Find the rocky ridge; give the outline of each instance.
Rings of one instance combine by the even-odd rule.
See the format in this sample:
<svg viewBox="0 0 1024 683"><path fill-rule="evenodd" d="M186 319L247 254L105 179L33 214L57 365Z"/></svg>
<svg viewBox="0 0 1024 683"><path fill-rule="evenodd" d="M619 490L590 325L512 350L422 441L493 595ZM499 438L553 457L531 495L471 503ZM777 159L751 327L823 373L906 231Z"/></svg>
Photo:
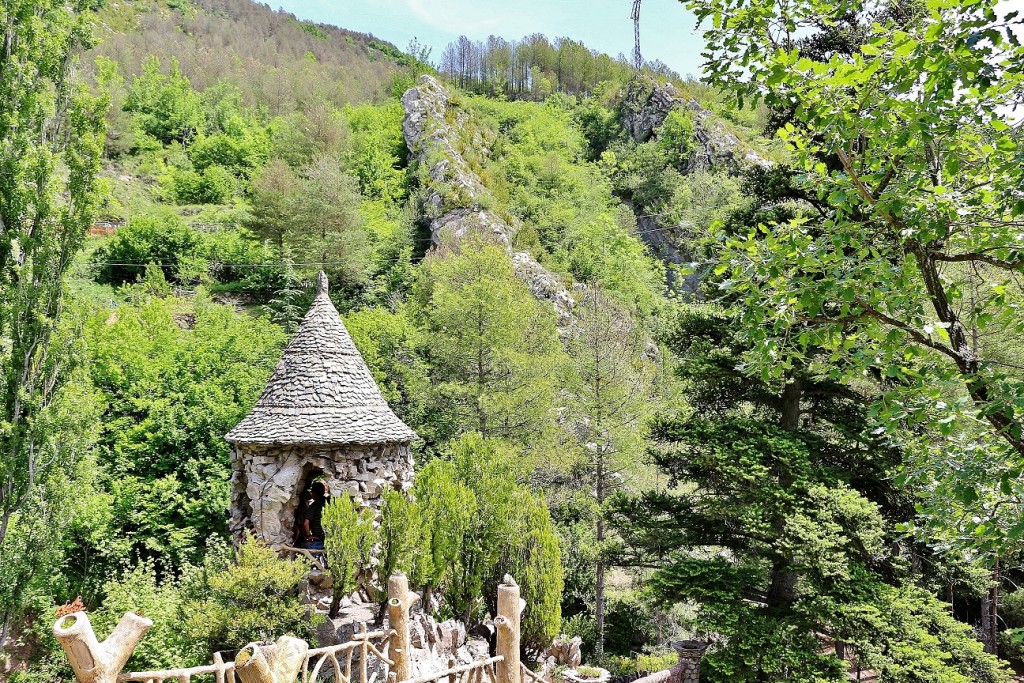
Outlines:
<svg viewBox="0 0 1024 683"><path fill-rule="evenodd" d="M471 234L483 235L505 246L511 255L517 276L524 282L537 299L551 304L558 315L560 328L572 325L573 295L559 276L549 271L528 253L514 251L512 242L518 227L489 208L494 198L459 150L458 143L465 134L470 116L468 112L452 104L444 87L433 76L425 75L402 96L405 114L403 132L410 155L410 165L415 168L420 181L422 214L429 223L433 245L437 247L452 244ZM487 141L477 134L471 144L486 156L489 152Z"/></svg>
<svg viewBox="0 0 1024 683"><path fill-rule="evenodd" d="M717 117L691 98L686 98L671 83L659 84L647 79L635 78L627 88L622 109L622 122L626 131L634 141L641 143L657 136L658 130L671 112L677 109L686 109L690 114L693 122L695 148L685 171L689 173L724 167L736 170L751 166L770 166L770 162L753 150L746 147Z"/></svg>
<svg viewBox="0 0 1024 683"><path fill-rule="evenodd" d="M657 137L661 127L672 111L683 110L689 112L693 125L694 144L685 167L681 170L686 174L723 168L735 173L752 166L770 167L771 162L750 149L713 114L691 98L687 98L670 83L660 84L650 79L639 77L628 83L621 109L622 124L627 134L638 144ZM655 217L638 210L627 198L622 201L633 208L639 228L638 232L653 254L668 263L680 265L689 262L692 257L685 244L686 238L678 234L678 226L665 226ZM699 288L699 276L693 273L681 277L677 282L671 269L668 276L670 284L694 295Z"/></svg>

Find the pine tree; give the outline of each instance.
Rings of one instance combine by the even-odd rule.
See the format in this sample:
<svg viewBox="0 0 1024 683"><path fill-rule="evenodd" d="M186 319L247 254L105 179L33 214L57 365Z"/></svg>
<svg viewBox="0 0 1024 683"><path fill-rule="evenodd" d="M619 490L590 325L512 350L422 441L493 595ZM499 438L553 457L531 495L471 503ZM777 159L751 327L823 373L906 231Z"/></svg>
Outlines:
<svg viewBox="0 0 1024 683"><path fill-rule="evenodd" d="M659 419L654 426L654 461L670 478L670 489L648 492L637 498L617 497L611 505L611 518L624 540L627 562L658 566L649 583L656 596L668 603L691 601L699 604L701 621L709 631L725 636L728 643L707 656L708 680L749 681L801 680L845 680L844 663L823 650L817 634L826 634L854 650L869 665L934 671L949 666L943 679L929 678L927 673L911 674L904 680L1001 680L996 661L984 654L962 624L932 622L925 628L944 629L939 644L920 633L920 623L891 621L892 604L910 594L927 606L923 620L932 620L937 599L911 584L899 558L890 553L894 519L908 519L914 510L887 479L900 454L883 447L871 433L863 396L808 369L793 368L784 383L770 384L746 376L738 369L744 348L735 341L731 316L710 307L684 308L668 340L681 359L679 375L689 383L692 413ZM879 643L883 631L890 645Z"/></svg>
<svg viewBox="0 0 1024 683"><path fill-rule="evenodd" d="M652 397L651 371L644 358L645 340L626 308L606 295L598 283L592 283L574 309L578 323L571 331L567 341L570 360L566 385L569 401L566 423L580 453L575 466L584 472L584 480L593 493L599 511L594 523L598 547L606 540L605 523L600 511L607 499L625 483L644 450L644 438ZM599 556L595 567L596 579L594 600L597 631L596 654L603 655L605 604L605 560Z"/></svg>

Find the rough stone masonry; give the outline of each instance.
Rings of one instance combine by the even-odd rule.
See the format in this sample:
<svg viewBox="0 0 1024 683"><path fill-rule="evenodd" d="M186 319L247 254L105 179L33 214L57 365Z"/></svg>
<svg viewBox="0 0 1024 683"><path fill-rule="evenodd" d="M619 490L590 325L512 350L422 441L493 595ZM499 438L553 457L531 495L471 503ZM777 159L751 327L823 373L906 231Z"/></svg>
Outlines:
<svg viewBox="0 0 1024 683"><path fill-rule="evenodd" d="M317 294L251 413L224 437L232 444L231 531L239 539L247 530L272 546L292 546L296 511L303 486L313 477L322 478L332 497L349 494L360 506L378 508L387 486L406 491L412 486L413 466L409 445L418 436L391 411L329 298L326 275L319 273Z"/></svg>

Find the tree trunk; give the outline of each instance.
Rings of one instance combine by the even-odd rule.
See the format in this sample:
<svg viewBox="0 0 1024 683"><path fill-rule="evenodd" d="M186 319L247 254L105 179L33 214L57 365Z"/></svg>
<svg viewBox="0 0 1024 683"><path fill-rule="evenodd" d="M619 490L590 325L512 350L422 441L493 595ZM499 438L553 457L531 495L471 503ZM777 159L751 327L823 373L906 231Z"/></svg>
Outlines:
<svg viewBox="0 0 1024 683"><path fill-rule="evenodd" d="M985 651L994 654L998 654L998 607L1000 574L999 565L997 560L991 576L992 583L982 599L982 640L985 646Z"/></svg>
<svg viewBox="0 0 1024 683"><path fill-rule="evenodd" d="M598 560L596 568L595 609L595 617L597 633L597 637L595 645L595 655L600 658L604 653L605 613L604 597L605 589L605 566L602 560Z"/></svg>
<svg viewBox="0 0 1024 683"><path fill-rule="evenodd" d="M340 603L342 596L340 587L336 584L332 593L332 599L329 610L329 617L333 619L337 617L340 609Z"/></svg>
<svg viewBox="0 0 1024 683"><path fill-rule="evenodd" d="M948 326L946 330L949 336L949 345L953 352L953 359L975 406L979 408L983 416L1003 439L1020 454L1024 456L1024 433L1019 422L1006 416L1003 410L994 410L988 382L980 373L982 364L974 351L967 331L957 313L950 304L935 261L932 255L922 243L912 241L907 248L913 256L922 276L930 301L938 319Z"/></svg>
<svg viewBox="0 0 1024 683"><path fill-rule="evenodd" d="M605 613L604 597L605 587L605 564L599 556L596 568L595 597L595 617L597 636L595 647L595 656L600 657L604 655ZM599 553L604 539L604 531L603 512L602 508L604 495L604 481L603 454L599 451L597 460L595 493L598 505L598 516L596 524L596 536Z"/></svg>
<svg viewBox="0 0 1024 683"><path fill-rule="evenodd" d="M8 605L4 613L3 621L0 625L0 652L3 652L7 641L13 610L13 606Z"/></svg>

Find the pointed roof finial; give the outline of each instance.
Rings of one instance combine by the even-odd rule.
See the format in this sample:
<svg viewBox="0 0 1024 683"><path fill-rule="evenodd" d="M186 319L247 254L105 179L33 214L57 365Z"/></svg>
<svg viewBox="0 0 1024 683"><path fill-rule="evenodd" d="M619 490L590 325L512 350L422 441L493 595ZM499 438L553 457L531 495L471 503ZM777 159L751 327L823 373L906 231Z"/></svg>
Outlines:
<svg viewBox="0 0 1024 683"><path fill-rule="evenodd" d="M324 295L328 294L328 279L326 273L323 271L319 271L317 278L317 295Z"/></svg>

